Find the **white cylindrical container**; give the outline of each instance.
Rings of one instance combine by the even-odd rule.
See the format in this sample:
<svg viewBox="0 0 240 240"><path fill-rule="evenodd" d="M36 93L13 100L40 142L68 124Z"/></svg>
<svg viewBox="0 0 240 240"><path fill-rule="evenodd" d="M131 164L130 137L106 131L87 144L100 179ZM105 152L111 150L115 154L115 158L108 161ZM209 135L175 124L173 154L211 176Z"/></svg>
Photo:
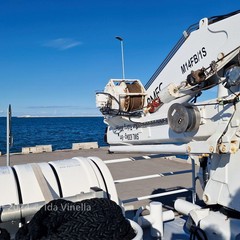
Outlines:
<svg viewBox="0 0 240 240"><path fill-rule="evenodd" d="M0 224L0 227L6 228L13 237L18 229L18 225L23 215L27 221L31 219L34 214L46 203L54 199L65 198L70 200L75 199L77 201L94 197L94 191L102 190L103 194L99 194L102 198L107 196L113 201L119 204L119 201L115 185L111 174L105 163L100 159L96 157L85 158L81 157L76 157L76 158L40 163L32 163L16 165L12 167L8 166L4 167L0 167L0 189L1 193L0 200L0 206L5 210L1 220L5 222ZM141 231L136 227L136 230L140 235Z"/></svg>
<svg viewBox="0 0 240 240"><path fill-rule="evenodd" d="M0 199L0 206L3 205L15 204L19 204L19 198L18 187L17 182L15 178L14 172L11 167L7 166L4 166L0 167L0 190L1 194Z"/></svg>
<svg viewBox="0 0 240 240"><path fill-rule="evenodd" d="M0 201L0 207L6 205L17 205L22 204L22 205L46 202L48 202L54 199L73 197L86 192L86 198L89 197L89 193L93 192L92 188L98 188L104 191L104 196L109 195L110 199L119 204L119 202L115 186L111 173L103 161L96 157L87 158L79 157L75 158L41 163L32 163L16 165L12 167L8 166L0 167L0 188L1 192Z"/></svg>
<svg viewBox="0 0 240 240"><path fill-rule="evenodd" d="M16 177L19 183L19 194L21 197L21 203L26 204L37 202L45 201L43 193L40 185L39 184L36 174L33 169L33 164L28 164L14 165L13 168L14 169L16 173ZM54 198L59 198L59 190L57 182L54 174L51 168L48 163L39 163L37 164L45 179L49 187L49 190Z"/></svg>

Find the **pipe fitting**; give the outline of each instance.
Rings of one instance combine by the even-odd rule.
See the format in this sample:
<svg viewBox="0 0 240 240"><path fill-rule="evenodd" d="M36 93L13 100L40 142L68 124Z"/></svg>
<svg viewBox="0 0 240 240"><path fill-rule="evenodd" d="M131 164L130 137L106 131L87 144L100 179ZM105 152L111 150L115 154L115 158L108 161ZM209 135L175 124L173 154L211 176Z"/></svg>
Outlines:
<svg viewBox="0 0 240 240"><path fill-rule="evenodd" d="M168 221L174 219L174 212L170 210L168 211L164 211L163 213L162 207L162 203L158 202L151 202L150 205L149 211L150 211L149 215L144 216L140 216L141 212L145 209L141 207L137 213L138 216L135 217L135 221L142 227L151 227L151 236L154 237L163 237L163 223L164 221Z"/></svg>

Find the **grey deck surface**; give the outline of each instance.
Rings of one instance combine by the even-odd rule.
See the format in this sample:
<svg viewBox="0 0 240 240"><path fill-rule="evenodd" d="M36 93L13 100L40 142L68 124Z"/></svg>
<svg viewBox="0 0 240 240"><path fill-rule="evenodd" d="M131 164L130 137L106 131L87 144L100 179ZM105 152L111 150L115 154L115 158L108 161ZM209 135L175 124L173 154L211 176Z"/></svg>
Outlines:
<svg viewBox="0 0 240 240"><path fill-rule="evenodd" d="M10 156L11 165L21 164L35 162L46 162L56 160L68 159L79 156L83 157L96 156L104 161L107 160L127 158L133 157L134 161L107 164L108 167L112 175L114 180L161 173L191 169L191 165L185 160L180 160L176 158L171 158L171 160L161 157L155 155L138 153L115 153L109 154L107 146L102 148L85 150L68 150L54 151L50 153L22 154L14 154ZM165 192L165 191L191 187L191 174L187 174L163 177L125 183L116 184L117 191L120 199L124 200L137 197L149 195L156 193ZM135 202L127 205L129 209L135 209L149 202L148 200L143 200L145 201ZM156 200L160 200L164 203L167 201L173 201L176 196L170 197L165 197ZM0 156L0 165L2 166L6 164L6 156ZM143 160L143 155L151 156L151 159Z"/></svg>
<svg viewBox="0 0 240 240"><path fill-rule="evenodd" d="M155 174L185 170L191 170L191 164L188 164L186 160L172 158L160 157L160 155L156 155L137 153L115 153L109 154L107 146L104 148L86 150L70 150L54 151L50 153L45 153L29 154L25 155L21 154L15 154L11 155L11 165L21 164L35 162L45 162L57 160L68 159L79 156L84 157L96 156L104 161L108 160L128 158L133 158L133 161L107 164L108 167L112 175L114 180L141 176ZM120 199L123 200L150 195L154 193L158 193L184 188L190 188L192 183L192 177L190 173L186 174L162 177L124 183L116 184L116 188ZM136 209L149 203L149 201L154 200L161 201L164 205L166 209L173 209L174 200L179 197L191 200L191 192L182 193L182 194L134 202L125 204L126 211L126 215L128 218L132 218ZM165 229L171 229L171 232L168 232L165 239L187 239L184 233L180 236L179 233L179 221L174 225L166 225ZM6 165L6 155L0 157L0 166ZM150 235L148 230L144 232L144 240L152 239ZM150 159L144 160L143 156L150 156ZM173 237L175 233L175 227L178 237ZM199 197L202 192L198 190Z"/></svg>

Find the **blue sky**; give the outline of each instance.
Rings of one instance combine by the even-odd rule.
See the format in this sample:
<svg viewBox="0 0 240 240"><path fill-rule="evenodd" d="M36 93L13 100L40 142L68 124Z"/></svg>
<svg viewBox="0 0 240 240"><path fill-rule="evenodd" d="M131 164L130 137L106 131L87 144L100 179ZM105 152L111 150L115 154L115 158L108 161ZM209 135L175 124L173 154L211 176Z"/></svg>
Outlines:
<svg viewBox="0 0 240 240"><path fill-rule="evenodd" d="M5 116L8 104L12 104L13 116L69 116L100 115L95 106L95 92L103 89L110 78L122 78L120 42L114 36L120 36L124 39L125 61L125 72L126 78L138 78L145 84L181 36L182 32L192 24L197 22L202 18L225 14L240 9L240 1L232 0L207 0L195 1L177 0L173 1L149 0L58 0L40 0L36 1L24 0L0 0L0 116Z"/></svg>

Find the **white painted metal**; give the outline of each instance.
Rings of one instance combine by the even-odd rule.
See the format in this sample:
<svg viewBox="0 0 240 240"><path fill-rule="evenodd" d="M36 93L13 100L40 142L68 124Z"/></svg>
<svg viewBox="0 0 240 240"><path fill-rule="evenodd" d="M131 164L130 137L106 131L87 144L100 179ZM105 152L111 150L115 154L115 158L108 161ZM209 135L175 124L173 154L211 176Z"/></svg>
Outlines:
<svg viewBox="0 0 240 240"><path fill-rule="evenodd" d="M16 181L12 168L8 166L2 166L4 167L0 167L0 184L0 190L1 194L0 203L1 207L2 205L15 204L19 204L19 195Z"/></svg>
<svg viewBox="0 0 240 240"><path fill-rule="evenodd" d="M142 176L129 178L122 179L116 180L114 180L115 185L116 184L120 183L124 183L134 181L144 180L149 179L162 177L175 175L180 174L192 173L192 170L184 170L182 171L168 172L155 174Z"/></svg>
<svg viewBox="0 0 240 240"><path fill-rule="evenodd" d="M110 106L112 108L110 109L118 110L120 109L126 111L125 107L129 104L129 99L133 96L142 96L143 98L143 103L146 95L145 90L142 84L139 80L135 79L111 79L105 87L104 92L105 93L97 93L96 96L96 104L98 108L106 107ZM128 91L128 85L135 82L136 83L137 83L140 88L138 92L133 93Z"/></svg>
<svg viewBox="0 0 240 240"><path fill-rule="evenodd" d="M111 152L146 152L168 154L182 154L189 155L193 158L198 157L207 157L208 161L205 171L205 177L209 177L203 193L203 199L208 206L217 204L240 215L239 193L240 189L238 175L240 152L240 104L239 100L240 92L239 71L240 59L239 55L240 45L240 30L238 26L240 21L240 10L232 14L210 19L204 18L200 20L197 28L191 32L184 32L185 39L176 51L171 52L168 59L162 66L147 85L145 91L147 95L145 99L145 106L133 113L127 112L102 111L105 116L105 122L108 126L107 137ZM200 225L197 221L198 217L202 218L200 227L208 234L209 239L234 239L240 236L239 221L219 212L214 213L209 207L209 210L192 209L191 215L196 226ZM207 101L193 103L189 101L199 93L207 90L219 85L217 94ZM184 116L176 107L180 105L190 110ZM177 127L186 122L187 128L182 131L176 131L175 122ZM228 219L226 228L222 228L224 216ZM126 200L132 201L145 199L150 196ZM174 104L175 109L168 115L168 110ZM174 122L169 120L174 120L177 115L181 116ZM197 114L191 113L190 109L196 110ZM111 95L111 88L105 89ZM232 77L228 76L227 72L232 72ZM205 77L199 76L200 71ZM213 236L215 231L218 238ZM187 212L189 207L185 206Z"/></svg>
<svg viewBox="0 0 240 240"><path fill-rule="evenodd" d="M141 227L139 226L140 225L130 219L129 220L129 221L136 234L136 236L131 240L143 240L143 231Z"/></svg>
<svg viewBox="0 0 240 240"><path fill-rule="evenodd" d="M98 181L100 179L104 182L105 188L109 195L111 200L116 202L119 206L120 204L120 203L116 189L112 176L109 170L106 165L100 158L96 157L89 157L88 159L92 161L89 161L92 167L96 169L95 172L95 174L99 174L97 176ZM104 189L103 187L102 189Z"/></svg>
<svg viewBox="0 0 240 240"><path fill-rule="evenodd" d="M140 216L140 215L142 211L141 209L137 211L137 214L134 219L140 226L144 228L146 227L150 227L151 236L155 238L163 237L163 225L164 221L169 221L174 219L174 212L170 210L168 211L163 211L161 202L154 202L154 201L150 203L149 208L149 213L148 215Z"/></svg>
<svg viewBox="0 0 240 240"><path fill-rule="evenodd" d="M40 188L44 198L45 202L49 202L55 198L54 194L52 194L52 192L49 187L49 184L42 172L42 171L39 165L35 163L31 163L31 167L37 181L38 185Z"/></svg>
<svg viewBox="0 0 240 240"><path fill-rule="evenodd" d="M115 163L126 162L138 160L139 159L136 159L131 157L129 158L114 159L110 160L105 160L104 163L107 164ZM151 154L151 156L142 156L142 159L150 159L154 156L156 156L156 154Z"/></svg>
<svg viewBox="0 0 240 240"><path fill-rule="evenodd" d="M212 137L217 133L221 134L227 126L235 110L234 106L219 106L218 101L214 99L214 100L200 103L195 105L199 110L201 117L201 123L197 131L193 131L181 133L175 133L167 124L167 109L166 111L159 109L160 113L144 116L140 119L136 118L131 118L131 122L126 120L125 118L115 117L106 120L112 126L108 133L108 141L110 145L110 151L117 151L116 148L121 145L125 147L123 151L135 151L134 147L138 148L139 152L143 152L146 147L141 145L162 144L162 151L160 146L148 146L152 148L151 152L168 153L187 153L187 150L181 147L182 143L187 143L191 145L189 149L192 149L194 153L208 153L211 146ZM219 113L223 111L225 112L224 117ZM230 95L228 99L236 97L234 95ZM203 149L199 149L199 141L201 145ZM149 153L149 148L145 151ZM175 146L171 143L176 143L176 146ZM169 142L172 144L168 146ZM147 124L149 121L149 127ZM136 145L133 147L130 145Z"/></svg>
<svg viewBox="0 0 240 240"><path fill-rule="evenodd" d="M201 123L197 131L187 132L181 134L177 134L169 128L167 121L167 115L169 107L176 102L179 103L185 103L196 94L202 90L201 87L193 91L189 89L194 88L186 83L186 79L192 70L197 70L202 68L209 69L214 60L216 63L216 70L208 74L207 79L211 79L220 83L225 80L222 68L230 61L236 56L239 51L240 41L240 34L231 26L236 26L240 18L240 13L220 21L216 22L209 25L207 19L200 20L198 29L192 32L156 78L147 90L148 98L153 99L157 97L163 98L163 105L154 113L150 114L146 114L147 102L141 116L142 117L106 116L105 121L109 126L107 134L108 143L112 145L131 144L129 145L159 144L174 143L181 144L187 142L193 144L192 149L197 147L191 142L201 141L203 145L218 129L219 122L223 119L219 113L223 110L218 105L218 99L201 103L201 106L197 106L200 112L201 118ZM219 96L224 97L230 95L232 90L224 90L220 87ZM104 92L115 95L111 92L115 89L108 84ZM213 149L211 145L205 143L205 148L200 152L209 153L209 148ZM233 114L234 109L223 108L225 113ZM221 77L214 75L218 70ZM198 153L195 149L192 153ZM171 86L171 91L168 87Z"/></svg>
<svg viewBox="0 0 240 240"><path fill-rule="evenodd" d="M177 85L181 82L186 80L188 74L193 70L201 69L203 67L207 68L211 63L213 61L217 61L220 55L226 56L228 54L232 51L240 46L240 31L237 26L240 20L240 14L238 14L233 16L209 25L206 18L199 20L199 29L192 32L190 34L182 45L147 90L148 95L155 95L153 94L159 87L162 89L166 87L169 83L173 83ZM232 59L232 55L227 58L222 60L219 64L224 65L231 59ZM185 64L186 71L183 72L182 69ZM194 59L194 55L197 55L198 58L195 61ZM189 67L186 67L185 62L188 66L188 61L190 61ZM199 52L202 52L202 57L200 56ZM203 49L206 53L204 55Z"/></svg>
<svg viewBox="0 0 240 240"><path fill-rule="evenodd" d="M187 192L193 189L187 189L183 188L185 189L174 190L162 193L149 195L145 196L139 197L123 200L121 201L125 204L127 203L134 202L144 200L154 198L166 196L180 193Z"/></svg>
<svg viewBox="0 0 240 240"><path fill-rule="evenodd" d="M20 193L22 198L22 202L25 204L43 201L45 201L44 197L33 170L31 164L23 164L21 165L14 165L13 168L15 169L18 179L20 187ZM49 188L52 194L55 198L59 198L59 192L57 182L52 170L48 163L38 163L39 167L40 167L45 178L49 185Z"/></svg>
<svg viewBox="0 0 240 240"><path fill-rule="evenodd" d="M94 172L90 166L89 165L88 161L80 161L77 159L64 159L66 160L54 161L49 163L54 167L54 168L58 176L60 183L63 197L66 197L71 196L78 193L85 192L89 192L91 187L94 186L98 186L97 181L95 178L91 179L92 174L94 177ZM78 188L74 187L78 182ZM88 170L90 171L86 171L86 169Z"/></svg>
<svg viewBox="0 0 240 240"><path fill-rule="evenodd" d="M174 100L179 97L179 91L178 87L171 83L172 84L170 84L159 93L159 97L162 103L168 103Z"/></svg>
<svg viewBox="0 0 240 240"><path fill-rule="evenodd" d="M148 152L165 154L170 152L170 150L172 154L187 154L187 145L179 145L167 144L163 144L161 145L129 145L111 146L109 148L111 152L143 152L141 153Z"/></svg>
<svg viewBox="0 0 240 240"><path fill-rule="evenodd" d="M7 222L18 221L18 222L23 218L27 218L31 217L42 207L47 203L44 201L42 202L37 202L25 204L21 204L7 205L1 206L1 212L0 219L2 223ZM65 198L64 199L69 201L76 202L88 199L104 197L104 193L101 191L97 192L92 192L81 194L79 194Z"/></svg>
<svg viewBox="0 0 240 240"><path fill-rule="evenodd" d="M106 160L103 162L106 164L117 163L124 162L135 161L133 159L129 158L122 158L120 159Z"/></svg>
<svg viewBox="0 0 240 240"><path fill-rule="evenodd" d="M32 215L38 211L44 204L52 199L57 199L61 197L71 201L78 201L95 197L107 197L107 195L118 204L120 204L111 174L103 161L95 157L88 158L76 157L77 158L48 162L50 163L42 163L15 165L12 167L8 166L4 167L0 167L0 179L1 183L0 188L1 192L0 205L2 209L0 216L1 222L7 222L0 225L5 228L13 234L16 233L21 218L25 217L27 221L31 219ZM13 168L16 173L15 176L13 172ZM94 188L100 190L95 192ZM15 221L13 225L10 221ZM19 184L19 189L18 187L17 180Z"/></svg>
<svg viewBox="0 0 240 240"><path fill-rule="evenodd" d="M204 230L207 236L207 239L215 240L224 239L222 240L229 239L238 239L240 230L239 229L240 224L240 220L236 218L226 218L226 215L222 214L219 212L209 211L209 213L206 217L202 218L199 222L199 227ZM195 214L196 213L200 212L198 211L203 211L203 209L199 210L196 210Z"/></svg>
<svg viewBox="0 0 240 240"><path fill-rule="evenodd" d="M240 203L239 198L240 190L238 174L236 172L240 167L240 153L239 151L235 154L227 154L218 156L214 156L211 161L211 173L212 177L209 180L204 190L203 197L207 205L215 204L219 204L230 208L236 210L240 213Z"/></svg>
<svg viewBox="0 0 240 240"><path fill-rule="evenodd" d="M64 198L82 193L88 193L92 191L91 188L94 187L100 188L107 193L109 193L114 201L118 202L117 194L111 174L103 161L97 158L87 158L77 157L77 158L54 161L47 163L39 163L37 164L47 185L51 194L54 199L61 197L60 194L59 189L60 187ZM23 164L21 165L14 165L13 167L16 172L16 177L14 176L12 168L7 166L5 167L0 167L0 181L6 183L1 185L1 194L0 205L13 204L19 204L19 197L21 194L22 203L25 204L40 202L44 202L45 200L41 182L33 169L33 164ZM55 169L57 176L53 173L52 167ZM19 192L17 186L17 179L19 182ZM60 185L58 187L57 177L59 181Z"/></svg>
<svg viewBox="0 0 240 240"><path fill-rule="evenodd" d="M174 204L174 208L180 213L185 214L183 215L188 215L192 210L196 209L200 209L201 207L195 204L189 202L182 199L177 199Z"/></svg>
<svg viewBox="0 0 240 240"><path fill-rule="evenodd" d="M7 110L6 127L6 155L7 159L6 164L8 166L10 166L10 148L12 139L11 132L11 114L12 116L11 110L11 106L10 104Z"/></svg>

